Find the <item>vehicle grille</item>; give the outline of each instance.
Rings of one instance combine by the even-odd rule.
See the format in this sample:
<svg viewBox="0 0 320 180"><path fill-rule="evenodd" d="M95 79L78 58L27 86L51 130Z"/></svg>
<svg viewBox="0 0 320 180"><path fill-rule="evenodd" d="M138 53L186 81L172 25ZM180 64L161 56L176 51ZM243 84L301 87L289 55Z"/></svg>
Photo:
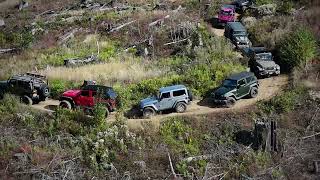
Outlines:
<svg viewBox="0 0 320 180"><path fill-rule="evenodd" d="M272 67L267 67L266 70L274 70L276 68Z"/></svg>

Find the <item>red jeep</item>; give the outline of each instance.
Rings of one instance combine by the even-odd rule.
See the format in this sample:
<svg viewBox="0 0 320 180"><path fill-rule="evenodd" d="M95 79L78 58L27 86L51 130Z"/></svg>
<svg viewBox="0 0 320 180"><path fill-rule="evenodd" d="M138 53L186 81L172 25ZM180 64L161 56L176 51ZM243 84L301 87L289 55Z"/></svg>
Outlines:
<svg viewBox="0 0 320 180"><path fill-rule="evenodd" d="M60 98L60 107L70 109L82 108L87 114L91 114L93 113L93 109L96 104L96 103L100 103L106 106L106 117L108 116L110 112L112 112L116 110L117 102L117 95L113 88L105 86L95 85L87 85L78 90L69 90L63 93L61 97Z"/></svg>

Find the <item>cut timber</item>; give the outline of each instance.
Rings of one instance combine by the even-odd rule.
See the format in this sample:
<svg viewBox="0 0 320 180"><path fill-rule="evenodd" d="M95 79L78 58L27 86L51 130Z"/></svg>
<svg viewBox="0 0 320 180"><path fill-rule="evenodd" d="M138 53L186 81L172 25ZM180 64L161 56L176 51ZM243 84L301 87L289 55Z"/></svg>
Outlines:
<svg viewBox="0 0 320 180"><path fill-rule="evenodd" d="M74 33L78 32L80 30L76 29L73 29L73 30L67 33L60 37L59 38L59 42L57 43L61 44L65 43L65 42L74 37Z"/></svg>
<svg viewBox="0 0 320 180"><path fill-rule="evenodd" d="M0 54L3 54L15 51L17 49L13 48L11 49L0 49Z"/></svg>
<svg viewBox="0 0 320 180"><path fill-rule="evenodd" d="M172 42L166 43L165 42L164 46L180 43L183 42L189 39L190 38L185 38L187 39L184 39Z"/></svg>
<svg viewBox="0 0 320 180"><path fill-rule="evenodd" d="M162 25L164 22L164 20L170 18L170 15L166 15L166 16L157 20L150 23L149 24L148 26L151 27L157 25Z"/></svg>
<svg viewBox="0 0 320 180"><path fill-rule="evenodd" d="M132 21L131 21L121 25L110 30L107 29L108 32L110 33L115 32L123 28L124 27L129 25L137 21L138 20L134 20Z"/></svg>

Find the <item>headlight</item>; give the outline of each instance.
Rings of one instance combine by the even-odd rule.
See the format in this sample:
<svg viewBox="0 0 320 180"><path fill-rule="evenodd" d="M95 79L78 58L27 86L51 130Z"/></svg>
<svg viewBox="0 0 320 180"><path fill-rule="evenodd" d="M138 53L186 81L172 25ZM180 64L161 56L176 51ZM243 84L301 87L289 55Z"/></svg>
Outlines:
<svg viewBox="0 0 320 180"><path fill-rule="evenodd" d="M276 65L276 69L279 70L280 70L280 66L278 65Z"/></svg>
<svg viewBox="0 0 320 180"><path fill-rule="evenodd" d="M264 68L259 66L257 66L259 71L264 71Z"/></svg>
<svg viewBox="0 0 320 180"><path fill-rule="evenodd" d="M239 46L240 42L239 41L236 42Z"/></svg>

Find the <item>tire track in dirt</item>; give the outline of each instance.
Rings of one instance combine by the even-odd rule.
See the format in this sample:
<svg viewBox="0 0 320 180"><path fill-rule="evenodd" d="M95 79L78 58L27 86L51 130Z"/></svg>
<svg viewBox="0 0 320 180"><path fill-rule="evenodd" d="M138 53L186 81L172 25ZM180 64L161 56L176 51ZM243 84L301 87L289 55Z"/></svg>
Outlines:
<svg viewBox="0 0 320 180"><path fill-rule="evenodd" d="M234 107L230 108L222 108L213 107L211 102L205 102L197 100L192 102L188 107L187 111L184 113L173 113L157 115L149 119L128 119L128 126L132 129L139 129L143 128L143 123L149 122L155 126L155 127L159 127L161 122L162 121L169 117L182 116L193 116L210 114L217 113L235 111L246 110L261 100L268 100L280 93L287 87L288 83L288 75L279 75L281 76L276 76L264 79L260 79L259 82L260 83L259 92L258 96L256 98L246 99L242 99L238 101ZM56 100L48 99L48 100L32 106L33 108L50 113L53 113L58 106L60 101ZM107 120L110 122L115 121L115 113L111 113Z"/></svg>

